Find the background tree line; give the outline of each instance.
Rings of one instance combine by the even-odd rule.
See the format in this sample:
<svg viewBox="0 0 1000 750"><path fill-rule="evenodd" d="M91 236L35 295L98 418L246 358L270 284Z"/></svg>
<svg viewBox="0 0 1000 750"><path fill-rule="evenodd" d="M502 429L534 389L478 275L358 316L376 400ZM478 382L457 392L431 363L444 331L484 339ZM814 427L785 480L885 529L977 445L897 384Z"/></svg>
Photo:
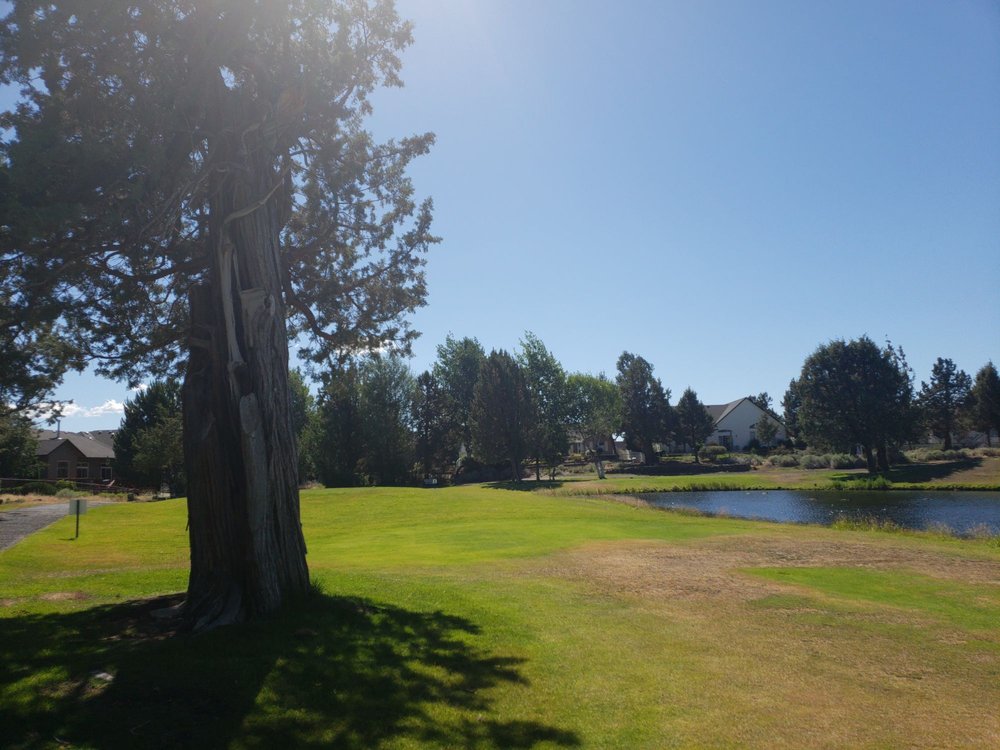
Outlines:
<svg viewBox="0 0 1000 750"><path fill-rule="evenodd" d="M714 420L691 387L675 403L647 359L624 351L617 361L614 381L603 374L568 373L538 337L527 331L517 352L485 351L477 339L446 337L431 368L415 376L403 357L390 353L371 354L318 373L315 397L299 369L288 375L293 428L298 444L300 481L318 481L329 486L404 485L432 476L457 474L467 479L520 477L525 467L552 475L567 457L571 436L593 446L622 436L628 448L641 453L646 464L656 464L661 448L697 453L714 429ZM917 388L903 350L888 343L881 347L864 337L853 341L836 340L820 346L808 357L782 399L783 419L792 445L862 455L872 471L885 470L901 446L934 434L947 450L967 433L1000 430L1000 377L990 361L973 378L942 357L934 363L929 381ZM129 402L116 441L116 473L123 483L149 487L167 483L178 495L184 491L179 385L171 380L154 383ZM34 465L29 439L4 438L0 452L0 466ZM778 424L764 416L755 426L756 440L763 448L774 444ZM774 418L771 397L764 391L748 398ZM0 421L0 439L14 431L31 434L23 424ZM603 454L593 450L589 456L603 477Z"/></svg>

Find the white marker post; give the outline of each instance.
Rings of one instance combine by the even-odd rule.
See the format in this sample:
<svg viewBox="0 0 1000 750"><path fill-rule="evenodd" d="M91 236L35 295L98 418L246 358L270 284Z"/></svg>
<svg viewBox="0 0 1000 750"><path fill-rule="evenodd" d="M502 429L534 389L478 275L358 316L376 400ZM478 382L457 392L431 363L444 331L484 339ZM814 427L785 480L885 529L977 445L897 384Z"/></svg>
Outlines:
<svg viewBox="0 0 1000 750"><path fill-rule="evenodd" d="M70 499L69 504L68 515L76 515L76 534L74 539L78 539L79 535L80 515L86 513L87 509L87 499Z"/></svg>

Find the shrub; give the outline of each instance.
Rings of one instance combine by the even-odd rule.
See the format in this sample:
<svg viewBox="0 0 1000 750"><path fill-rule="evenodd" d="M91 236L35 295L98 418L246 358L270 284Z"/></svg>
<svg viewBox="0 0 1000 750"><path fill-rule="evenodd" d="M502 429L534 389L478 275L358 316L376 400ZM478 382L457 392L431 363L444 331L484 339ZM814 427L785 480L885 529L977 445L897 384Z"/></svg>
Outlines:
<svg viewBox="0 0 1000 750"><path fill-rule="evenodd" d="M816 469L825 469L829 468L829 457L827 456L812 454L803 454L799 462L799 463L802 468L811 470Z"/></svg>
<svg viewBox="0 0 1000 750"><path fill-rule="evenodd" d="M58 489L56 485L49 482L37 481L32 481L21 485L12 491L22 495L35 494L39 495L52 496L56 495Z"/></svg>
<svg viewBox="0 0 1000 750"><path fill-rule="evenodd" d="M79 496L85 494L69 488L64 487L60 489L55 493L55 497L62 499L71 499Z"/></svg>
<svg viewBox="0 0 1000 750"><path fill-rule="evenodd" d="M768 464L775 467L787 468L799 466L799 461L796 456L789 454L771 456L768 460Z"/></svg>
<svg viewBox="0 0 1000 750"><path fill-rule="evenodd" d="M727 454L728 450L725 446L713 444L709 445L706 445L701 448L698 455L700 459L710 462L714 462Z"/></svg>
<svg viewBox="0 0 1000 750"><path fill-rule="evenodd" d="M828 459L830 469L840 469L861 468L867 465L865 460L860 457L848 454L831 454L833 455L823 457Z"/></svg>

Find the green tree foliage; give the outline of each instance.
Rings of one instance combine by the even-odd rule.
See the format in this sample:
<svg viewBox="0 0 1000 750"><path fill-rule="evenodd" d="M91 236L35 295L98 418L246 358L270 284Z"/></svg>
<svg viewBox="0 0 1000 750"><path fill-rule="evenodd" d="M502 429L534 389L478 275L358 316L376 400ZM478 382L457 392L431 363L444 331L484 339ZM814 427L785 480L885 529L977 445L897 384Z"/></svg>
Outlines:
<svg viewBox="0 0 1000 750"><path fill-rule="evenodd" d="M315 435L308 440L310 459L320 482L327 486L391 485L406 484L411 478L413 459L413 433L411 422L413 403L414 380L404 360L397 356L376 354L363 358L358 364L348 363L328 373L319 397Z"/></svg>
<svg viewBox="0 0 1000 750"><path fill-rule="evenodd" d="M448 446L449 426L446 413L446 403L444 393L439 381L433 372L426 371L416 378L413 398L412 417L415 433L415 457L423 476L434 475L452 468L454 461Z"/></svg>
<svg viewBox="0 0 1000 750"><path fill-rule="evenodd" d="M772 406L773 400L766 390L754 396L748 396L749 400L765 411L770 412Z"/></svg>
<svg viewBox="0 0 1000 750"><path fill-rule="evenodd" d="M315 469L318 480L327 487L341 487L356 486L363 483L359 472L359 463L363 456L363 434L360 401L360 387L357 367L352 363L345 363L340 367L326 374L319 394L317 410L318 414L315 436L310 442L311 461Z"/></svg>
<svg viewBox="0 0 1000 750"><path fill-rule="evenodd" d="M11 410L0 408L0 478L35 478L40 463L35 453L38 445L33 427L29 419Z"/></svg>
<svg viewBox="0 0 1000 750"><path fill-rule="evenodd" d="M180 426L182 412L180 383L172 379L154 381L125 403L123 417L114 439L113 471L120 484L148 488L158 488L165 479L180 492L185 486L183 455L179 459L166 444L161 454L154 437L159 431L169 435L171 427L162 427L161 423L168 420ZM167 477L162 469L166 466L170 466L171 474ZM141 446L140 435L146 435ZM143 453L141 460L137 457Z"/></svg>
<svg viewBox="0 0 1000 750"><path fill-rule="evenodd" d="M368 484L383 485L407 484L412 479L413 453L413 432L411 424L414 379L405 361L398 356L375 354L364 359L359 368L359 398L358 402L362 442L362 456L357 468Z"/></svg>
<svg viewBox="0 0 1000 750"><path fill-rule="evenodd" d="M132 443L132 468L143 475L149 477L157 477L155 486L158 488L164 484L168 486L174 496L183 495L186 487L186 476L184 470L183 431L183 420L180 409L160 405L153 421L148 425L138 430Z"/></svg>
<svg viewBox="0 0 1000 750"><path fill-rule="evenodd" d="M943 449L949 451L952 447L953 435L957 428L960 415L971 403L972 380L968 374L958 368L952 360L939 357L933 365L930 382L922 382L918 402L924 424L936 436L943 440Z"/></svg>
<svg viewBox="0 0 1000 750"><path fill-rule="evenodd" d="M714 431L714 420L708 411L691 388L687 388L682 395L675 408L674 433L676 441L692 450L696 462L698 462L698 452L704 442Z"/></svg>
<svg viewBox="0 0 1000 750"><path fill-rule="evenodd" d="M450 333L444 343L437 346L437 360L433 368L433 374L440 384L443 394L449 435L447 449L451 462L456 461L463 446L467 452L473 449L471 412L476 384L486 355L480 343L474 338L455 339Z"/></svg>
<svg viewBox="0 0 1000 750"><path fill-rule="evenodd" d="M619 426L629 448L643 453L646 465L658 463L654 448L654 442L666 442L672 433L673 415L669 403L670 391L664 389L659 379L653 376L653 367L643 358L624 351L617 361L617 373L616 382L620 392L622 408Z"/></svg>
<svg viewBox="0 0 1000 750"><path fill-rule="evenodd" d="M415 335L404 318L425 300L424 255L431 243L431 204L416 202L406 167L433 144L430 133L378 144L364 128L376 87L401 85L399 56L412 37L389 0L133 0L19 0L0 22L0 83L18 87L22 101L2 118L5 139L0 146L0 267L4 268L1 317L21 322L36 371L54 377L67 361L94 358L99 373L131 380L171 372L187 361L184 391L192 570L184 613L188 624L203 629L260 615L307 591L309 580L299 517L295 441L288 416L288 329L314 334L303 355L316 361L349 357L393 341L405 351ZM52 336L70 351L47 358L46 343Z"/></svg>
<svg viewBox="0 0 1000 750"><path fill-rule="evenodd" d="M568 377L567 384L570 404L569 421L571 427L579 432L582 439L596 444L603 440L613 440L613 434L619 428L621 411L621 394L616 384L612 382L602 373L597 376L581 373L574 373ZM599 477L604 479L604 470L601 456L595 451L593 457Z"/></svg>
<svg viewBox="0 0 1000 750"><path fill-rule="evenodd" d="M539 338L530 332L526 332L522 340L518 361L523 373L530 400L530 422L528 430L529 455L535 459L536 479L540 479L540 465L545 464L553 473L565 456L568 445L567 424L569 416L569 406L566 374L561 365Z"/></svg>
<svg viewBox="0 0 1000 750"><path fill-rule="evenodd" d="M472 443L475 456L485 462L498 464L505 462L509 464L513 481L520 481L522 463L528 452L528 434L531 404L523 372L514 358L506 351L493 351L483 362L474 392L471 411Z"/></svg>
<svg viewBox="0 0 1000 750"><path fill-rule="evenodd" d="M871 472L889 469L888 447L910 440L914 430L913 386L911 373L902 351L889 344L881 349L866 336L852 341L836 340L821 346L806 359L795 389L800 401L797 416L798 425L810 445L824 445L842 451L849 451L860 445Z"/></svg>
<svg viewBox="0 0 1000 750"><path fill-rule="evenodd" d="M972 397L972 422L975 428L986 434L987 445L990 445L990 430L996 430L1000 434L1000 377L992 362L988 362L977 373L971 393Z"/></svg>
<svg viewBox="0 0 1000 750"><path fill-rule="evenodd" d="M793 378L790 382L781 402L783 410L783 416L786 429L789 439L794 439L801 444L800 436L801 430L799 424L799 412L801 405L801 397L799 391L799 385L797 380Z"/></svg>
<svg viewBox="0 0 1000 750"><path fill-rule="evenodd" d="M299 369L294 369L289 372L288 382L290 397L290 415L293 433L296 439L298 462L298 475L300 484L315 476L315 469L312 463L308 442L311 438L308 433L316 420L316 403L302 374Z"/></svg>
<svg viewBox="0 0 1000 750"><path fill-rule="evenodd" d="M770 448L773 444L779 428L777 422L768 414L763 414L754 425L754 434L756 439L763 448Z"/></svg>

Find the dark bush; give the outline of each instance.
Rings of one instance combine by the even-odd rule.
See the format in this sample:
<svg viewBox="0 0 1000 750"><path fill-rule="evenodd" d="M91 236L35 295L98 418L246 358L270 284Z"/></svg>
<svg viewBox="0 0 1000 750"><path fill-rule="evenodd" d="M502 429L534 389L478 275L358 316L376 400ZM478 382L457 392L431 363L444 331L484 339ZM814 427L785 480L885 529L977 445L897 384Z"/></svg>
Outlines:
<svg viewBox="0 0 1000 750"><path fill-rule="evenodd" d="M60 488L50 482L36 481L27 482L12 490L12 492L23 495L34 494L51 496L55 496Z"/></svg>

